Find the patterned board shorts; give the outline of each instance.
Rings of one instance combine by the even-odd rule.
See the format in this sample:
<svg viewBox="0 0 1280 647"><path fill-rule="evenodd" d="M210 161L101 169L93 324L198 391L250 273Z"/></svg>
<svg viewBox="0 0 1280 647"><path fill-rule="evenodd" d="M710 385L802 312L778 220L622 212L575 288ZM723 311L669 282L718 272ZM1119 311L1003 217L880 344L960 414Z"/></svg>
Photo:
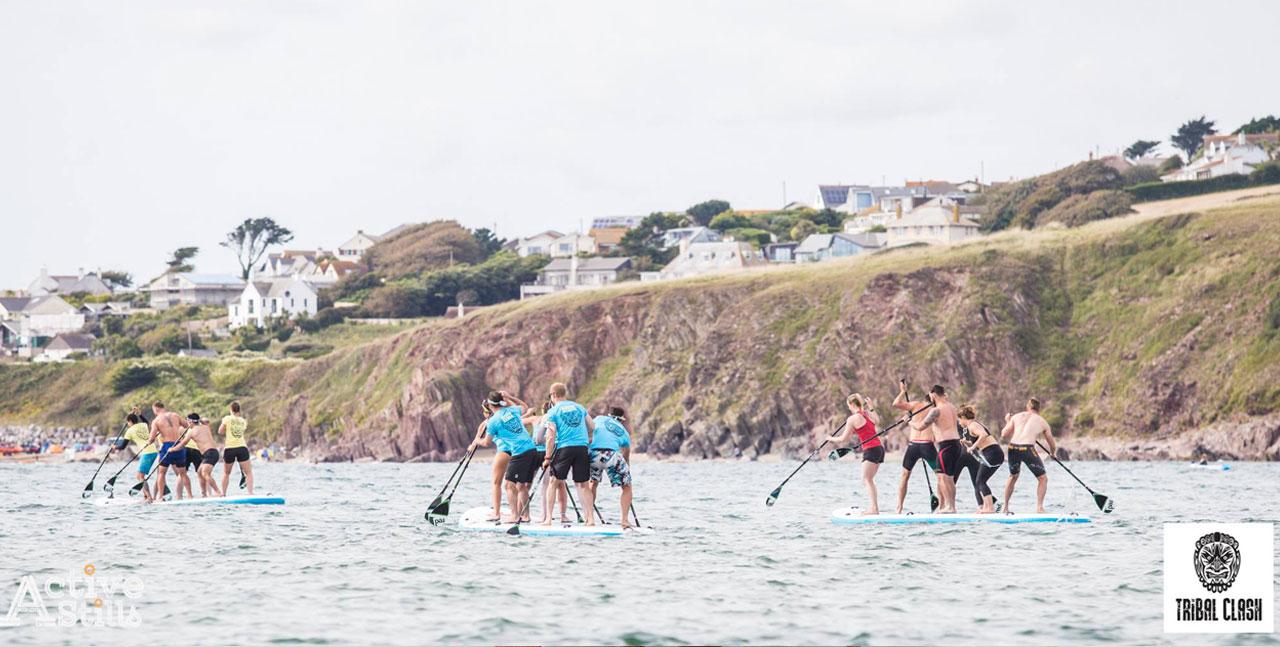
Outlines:
<svg viewBox="0 0 1280 647"><path fill-rule="evenodd" d="M612 487L623 486L632 484L632 478L628 464L619 451L611 450L591 450L590 480L595 481L601 481L607 470Z"/></svg>

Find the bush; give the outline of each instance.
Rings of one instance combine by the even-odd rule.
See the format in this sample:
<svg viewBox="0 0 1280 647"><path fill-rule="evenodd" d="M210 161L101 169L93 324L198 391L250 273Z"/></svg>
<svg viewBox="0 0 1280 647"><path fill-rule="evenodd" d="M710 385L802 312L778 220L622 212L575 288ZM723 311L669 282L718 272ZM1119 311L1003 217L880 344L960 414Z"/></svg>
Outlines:
<svg viewBox="0 0 1280 647"><path fill-rule="evenodd" d="M156 355L161 354L174 354L184 347L186 342L186 336L177 326L171 325L157 327L141 335L137 340L137 345L143 353Z"/></svg>
<svg viewBox="0 0 1280 647"><path fill-rule="evenodd" d="M769 232L761 229L746 227L729 230L727 233L737 241L750 243L759 248L761 248L773 241Z"/></svg>
<svg viewBox="0 0 1280 647"><path fill-rule="evenodd" d="M346 319L346 315L343 311L330 307L318 311L314 319L314 323L321 329L342 323Z"/></svg>
<svg viewBox="0 0 1280 647"><path fill-rule="evenodd" d="M1160 174L1165 174L1175 170L1180 169L1183 165L1182 159L1179 155L1175 154L1160 165L1158 172Z"/></svg>
<svg viewBox="0 0 1280 647"><path fill-rule="evenodd" d="M986 207L986 213L979 224L984 232L998 231L1015 224L1029 227L1034 224L1039 213L1050 209L1062 200L1073 195L1086 195L1095 191L1121 188L1123 182L1119 172L1098 160L1081 163L1047 174L987 190L975 202Z"/></svg>
<svg viewBox="0 0 1280 647"><path fill-rule="evenodd" d="M1130 186L1152 182L1159 181L1160 177L1160 173L1154 166L1138 165L1126 169L1120 173L1122 181L1125 186Z"/></svg>
<svg viewBox="0 0 1280 647"><path fill-rule="evenodd" d="M333 350L333 347L328 345L315 345L307 343L295 343L286 346L282 349L285 356L306 359L310 359L327 354Z"/></svg>
<svg viewBox="0 0 1280 647"><path fill-rule="evenodd" d="M1280 161L1258 165L1249 175L1225 175L1203 180L1193 180L1173 182L1154 182L1127 187L1123 189L1132 196L1135 202L1141 202L1191 196L1263 185L1280 184Z"/></svg>
<svg viewBox="0 0 1280 647"><path fill-rule="evenodd" d="M110 374L109 382L115 394L122 394L146 386L155 380L157 376L155 370L147 366L128 364L119 367Z"/></svg>
<svg viewBox="0 0 1280 647"><path fill-rule="evenodd" d="M1272 162L1259 165L1249 174L1250 183L1254 185L1259 185L1280 184L1280 162Z"/></svg>
<svg viewBox="0 0 1280 647"><path fill-rule="evenodd" d="M738 213L731 211L726 211L712 218L708 227L716 231L725 232L732 229L738 229L750 227L751 223L746 217Z"/></svg>
<svg viewBox="0 0 1280 647"><path fill-rule="evenodd" d="M1122 190L1101 190L1085 195L1074 195L1067 198L1039 217L1035 223L1039 226L1052 222L1061 222L1069 227L1076 227L1092 221L1110 218L1131 213L1132 198Z"/></svg>
<svg viewBox="0 0 1280 647"><path fill-rule="evenodd" d="M283 327L274 332L274 338L281 342L286 342L293 335L293 328L289 327Z"/></svg>

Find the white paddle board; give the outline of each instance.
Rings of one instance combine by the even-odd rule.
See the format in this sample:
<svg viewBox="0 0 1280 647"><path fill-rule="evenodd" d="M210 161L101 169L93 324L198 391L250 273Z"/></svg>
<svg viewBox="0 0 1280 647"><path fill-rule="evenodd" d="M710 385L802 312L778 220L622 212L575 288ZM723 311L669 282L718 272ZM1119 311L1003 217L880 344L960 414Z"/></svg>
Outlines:
<svg viewBox="0 0 1280 647"><path fill-rule="evenodd" d="M623 528L617 524L586 526L581 524L556 522L548 526L535 523L520 523L520 535L541 536L621 536L624 532ZM468 531L493 532L505 532L515 524L487 521L492 512L492 507L475 507L464 512L459 519L459 528ZM504 508L503 515L508 514Z"/></svg>
<svg viewBox="0 0 1280 647"><path fill-rule="evenodd" d="M857 508L838 508L831 513L830 521L835 524L849 525L860 524L920 524L943 523L1001 523L1005 524L1026 523L1091 523L1090 518L1069 514L1005 514L1001 513L987 514L960 513L954 514L887 514L865 515Z"/></svg>
<svg viewBox="0 0 1280 647"><path fill-rule="evenodd" d="M256 495L248 496L224 497L215 497L162 501L152 504L158 506L184 506L207 505L285 505L285 499L281 497ZM126 496L100 499L93 501L98 505L126 505L145 504L145 500L142 496L130 497L126 494Z"/></svg>

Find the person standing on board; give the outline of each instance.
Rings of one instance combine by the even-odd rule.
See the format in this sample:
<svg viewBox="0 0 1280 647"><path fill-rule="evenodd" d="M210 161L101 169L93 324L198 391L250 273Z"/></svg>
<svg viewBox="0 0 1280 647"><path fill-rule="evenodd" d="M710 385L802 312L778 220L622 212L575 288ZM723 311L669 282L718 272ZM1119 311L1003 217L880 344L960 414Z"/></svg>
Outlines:
<svg viewBox="0 0 1280 647"><path fill-rule="evenodd" d="M629 467L630 439L629 433L622 423L626 420L624 410L620 407L613 407L608 415L597 416L593 421L595 432L589 448L591 462L589 487L594 500L598 493L598 486L607 473L612 486L622 488L620 500L622 524L623 528L632 528L629 511L633 498L632 477Z"/></svg>
<svg viewBox="0 0 1280 647"><path fill-rule="evenodd" d="M509 516L501 516L501 495L495 499L497 518L504 523L514 523L528 500L529 488L538 465L536 448L524 425L522 418L528 406L516 397L504 391L490 393L486 401L486 407L492 415L482 424L477 436L468 447L469 452L480 446L487 446L491 436L499 452L508 456L504 472L509 510Z"/></svg>
<svg viewBox="0 0 1280 647"><path fill-rule="evenodd" d="M979 462L975 484L979 495L979 506L978 513L996 513L993 493L989 486L989 480L1004 462L1004 454L998 441L982 423L976 421L976 412L971 405L963 405L958 412L961 426L965 431L967 437L971 439L971 450L965 454L972 457Z"/></svg>
<svg viewBox="0 0 1280 647"><path fill-rule="evenodd" d="M870 507L860 514L879 514L878 501L878 493L874 483L874 478L885 457L885 448L876 434L876 428L880 421L874 407L874 401L855 392L848 397L846 403L850 413L840 434L826 437L826 440L838 445L846 445L852 436L856 433L862 453L862 482L870 499Z"/></svg>
<svg viewBox="0 0 1280 647"><path fill-rule="evenodd" d="M221 496L221 492L211 476L211 472L218 460L218 450L209 425L210 421L202 418L196 413L190 413L187 418L191 425L189 434L196 445L196 453L200 455L201 459L196 468L196 473L202 492L202 498L208 498L211 490L214 496Z"/></svg>
<svg viewBox="0 0 1280 647"><path fill-rule="evenodd" d="M163 402L157 401L153 403L153 411L156 416L152 422L150 435L148 441L154 443L158 437L161 442L159 451L160 463L155 493L158 499L165 493L167 471L169 467L173 467L178 477L178 483L175 489L176 499L181 500L184 486L190 491L189 478L185 470L185 449L182 445L184 436L184 431L188 426L187 422L178 415L166 410Z"/></svg>
<svg viewBox="0 0 1280 647"><path fill-rule="evenodd" d="M501 508L504 477L511 458L505 442L495 443L496 450L492 466L492 495L493 511L486 521L499 521L502 517ZM510 406L504 395L506 391L491 391L482 404L482 408L485 418L477 428L476 435L473 441L469 446L469 451L479 446L487 446L486 438L489 422L497 412ZM514 502L509 500L508 504L513 506Z"/></svg>
<svg viewBox="0 0 1280 647"><path fill-rule="evenodd" d="M158 447L150 441L149 426L137 412L135 407L135 413L129 413L125 421L129 425L122 438L133 443L139 456L136 481L142 482L151 470L158 455ZM146 501L150 501L152 497L150 486L145 484L142 489Z"/></svg>
<svg viewBox="0 0 1280 647"><path fill-rule="evenodd" d="M901 514L913 468L919 460L923 459L930 470L936 471L938 455L934 442L932 429L929 425L917 430L912 424L909 428L909 443L902 460L903 470L898 489L898 498L895 513ZM906 380L900 380L900 393L890 405L895 409L906 412L902 420L910 422L912 413L918 409L918 403L909 403Z"/></svg>
<svg viewBox="0 0 1280 647"><path fill-rule="evenodd" d="M250 495L254 494L252 469L250 463L250 453L245 440L245 436L247 429L247 421L241 414L241 404L237 401L233 401L229 406L229 414L220 421L218 433L224 435L223 455L224 471L220 489L222 496L226 495L233 465L238 464L245 479L246 488Z"/></svg>
<svg viewBox="0 0 1280 647"><path fill-rule="evenodd" d="M541 466L547 457L546 448L546 414L553 404L548 397L537 411L530 411L521 419L525 424L533 426L534 430L533 436L536 450L538 451L537 460L537 465ZM545 523L550 519L557 501L560 509L560 519L562 523L570 523L567 513L567 487L562 482L558 488L546 487L543 493L543 515L538 523Z"/></svg>
<svg viewBox="0 0 1280 647"><path fill-rule="evenodd" d="M981 460L972 447L977 438L971 434L961 418L958 424L958 431L963 449L960 460L959 473L964 473L967 469L974 492L976 502L979 507L983 507L983 498L978 483L979 472L982 466ZM961 411L968 404L960 407ZM955 480L959 481L958 475Z"/></svg>
<svg viewBox="0 0 1280 647"><path fill-rule="evenodd" d="M1006 424L1002 430L1002 438L1011 438L1008 451L1008 460L1010 476L1005 489L1004 510L1005 514L1012 514L1010 507L1010 500L1021 470L1021 465L1025 464L1038 481L1037 490L1037 513L1046 513L1043 504L1047 488L1047 473L1036 449L1036 444L1041 435L1047 440L1049 456L1056 456L1057 446L1048 423L1040 414L1041 402L1035 398L1029 398L1024 411L1014 415L1006 414Z"/></svg>
<svg viewBox="0 0 1280 647"><path fill-rule="evenodd" d="M932 436L937 442L938 464L938 492L941 502L938 513L957 513L955 477L959 475L962 450L957 429L958 420L955 406L947 400L944 388L940 385L933 385L927 397L934 405L921 420L907 423L915 430L921 430L932 427Z"/></svg>
<svg viewBox="0 0 1280 647"><path fill-rule="evenodd" d="M567 386L562 383L554 383L549 390L553 405L547 414L547 445L551 450L542 465L551 467L552 488L557 488L564 484L571 471L573 480L579 489L586 526L595 526L593 511L594 496L587 484L590 476L591 461L588 447L592 441L594 423L584 406L567 399ZM551 525L549 518L543 525Z"/></svg>

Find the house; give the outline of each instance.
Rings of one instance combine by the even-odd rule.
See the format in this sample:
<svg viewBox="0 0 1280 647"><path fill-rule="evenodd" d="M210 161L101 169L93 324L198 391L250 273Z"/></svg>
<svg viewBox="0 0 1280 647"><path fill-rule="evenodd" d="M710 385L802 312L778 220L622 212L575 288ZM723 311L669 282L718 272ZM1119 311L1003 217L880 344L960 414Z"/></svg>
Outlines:
<svg viewBox="0 0 1280 647"><path fill-rule="evenodd" d="M964 217L961 213L961 206L957 203L953 203L948 207L937 205L923 206L915 209L912 213L890 220L887 226L887 247L895 247L914 243L943 244L961 242L979 237L978 224Z"/></svg>
<svg viewBox="0 0 1280 647"><path fill-rule="evenodd" d="M224 306L229 301L237 298L244 289L246 283L237 276L187 273L166 273L153 280L145 289L150 295L150 307L157 310L165 310L176 305L213 305Z"/></svg>
<svg viewBox="0 0 1280 647"><path fill-rule="evenodd" d="M298 276L317 288L330 287L346 276L354 274L362 274L368 269L360 263L344 260L325 259L312 266L310 273L300 275Z"/></svg>
<svg viewBox="0 0 1280 647"><path fill-rule="evenodd" d="M682 244L680 253L660 271L660 279L672 279L696 276L716 272L745 269L750 267L763 266L768 263L762 251L756 251L749 243L735 242L695 242Z"/></svg>
<svg viewBox="0 0 1280 647"><path fill-rule="evenodd" d="M233 329L248 325L253 325L260 328L266 327L267 319L284 317L291 320L302 314L313 317L317 311L317 296L312 286L296 276L263 280L254 280L244 285L238 299L228 305L228 327Z"/></svg>
<svg viewBox="0 0 1280 647"><path fill-rule="evenodd" d="M799 263L824 261L833 258L852 256L882 248L885 244L873 234L855 234L833 233L831 234L813 234L807 237L794 251L795 262Z"/></svg>
<svg viewBox="0 0 1280 647"><path fill-rule="evenodd" d="M1280 133L1270 133L1227 135L1209 135L1204 137L1202 155L1180 168L1161 176L1162 181L1178 181L1199 180L1233 174L1248 174L1259 164L1270 161L1270 154L1264 144L1274 146L1280 139Z"/></svg>
<svg viewBox="0 0 1280 647"><path fill-rule="evenodd" d="M790 263L795 261L794 253L795 249L799 246L798 242L790 241L792 242L778 242L767 244L764 248L764 254L766 259L771 262L780 263Z"/></svg>
<svg viewBox="0 0 1280 647"><path fill-rule="evenodd" d="M85 315L86 319L93 321L105 316L125 316L133 314L133 308L131 303L127 302L114 302L96 303L83 303L79 309L79 312Z"/></svg>
<svg viewBox="0 0 1280 647"><path fill-rule="evenodd" d="M641 225L645 216L608 216L593 219L588 235L593 239L598 251L603 252L618 246L626 232Z"/></svg>
<svg viewBox="0 0 1280 647"><path fill-rule="evenodd" d="M616 282L620 272L631 267L631 259L626 257L610 257L580 258L576 257L553 259L540 273L536 283L521 285L521 299L572 289L588 289L602 287Z"/></svg>
<svg viewBox="0 0 1280 647"><path fill-rule="evenodd" d="M872 205L876 200L873 187L862 185L839 185L819 185L815 201L815 208L819 210L828 209L845 213L856 213Z"/></svg>
<svg viewBox="0 0 1280 647"><path fill-rule="evenodd" d="M852 235L865 233L875 227L881 227L886 226L889 221L894 218L896 214L892 212L871 211L864 215L860 215L847 219L843 223L843 232Z"/></svg>
<svg viewBox="0 0 1280 647"><path fill-rule="evenodd" d="M517 255L521 257L526 257L532 255L550 255L552 250L552 243L565 235L553 230L548 230L532 236L518 239L515 248Z"/></svg>
<svg viewBox="0 0 1280 647"><path fill-rule="evenodd" d="M255 267L252 275L256 278L268 278L310 274L320 260L334 255L322 249L315 250L288 250L270 254Z"/></svg>
<svg viewBox="0 0 1280 647"><path fill-rule="evenodd" d="M554 240L550 244L550 255L554 258L566 258L572 256L576 256L581 253L592 254L597 253L595 240L590 236L576 233L572 233Z"/></svg>
<svg viewBox="0 0 1280 647"><path fill-rule="evenodd" d="M93 344L96 339L93 335L84 333L62 333L54 337L43 349L42 353L34 361L66 361L71 354L76 353L90 354L93 350Z"/></svg>
<svg viewBox="0 0 1280 647"><path fill-rule="evenodd" d="M811 207L805 203L798 201L791 201L782 207L779 211L801 211L810 209Z"/></svg>
<svg viewBox="0 0 1280 647"><path fill-rule="evenodd" d="M78 275L49 275L47 267L42 267L40 275L28 285L25 293L29 296L42 296L52 294L84 294L93 296L112 295L113 291L96 273L79 270Z"/></svg>
<svg viewBox="0 0 1280 647"><path fill-rule="evenodd" d="M960 191L966 193L980 193L984 188L980 181L976 180L967 180L956 185L956 188Z"/></svg>
<svg viewBox="0 0 1280 647"><path fill-rule="evenodd" d="M338 246L337 253L337 257L341 260L360 261L365 251L372 247L382 237L371 234L367 234L362 230L358 230L357 234L342 244Z"/></svg>
<svg viewBox="0 0 1280 647"><path fill-rule="evenodd" d="M661 247L667 249L685 244L719 242L722 238L720 233L703 226L675 228L664 231L661 242Z"/></svg>
<svg viewBox="0 0 1280 647"><path fill-rule="evenodd" d="M217 356L217 351L210 349L189 349L185 348L178 350L177 357L205 358L213 358Z"/></svg>
<svg viewBox="0 0 1280 647"><path fill-rule="evenodd" d="M85 315L57 295L47 295L35 297L0 297L0 340L7 351L28 357L59 334L77 332L85 325Z"/></svg>
<svg viewBox="0 0 1280 647"><path fill-rule="evenodd" d="M923 188L926 192L926 194L932 196L943 195L962 192L957 185L947 181L937 181L933 180L925 181L915 181L917 182L907 181L903 182L906 189L914 189Z"/></svg>

